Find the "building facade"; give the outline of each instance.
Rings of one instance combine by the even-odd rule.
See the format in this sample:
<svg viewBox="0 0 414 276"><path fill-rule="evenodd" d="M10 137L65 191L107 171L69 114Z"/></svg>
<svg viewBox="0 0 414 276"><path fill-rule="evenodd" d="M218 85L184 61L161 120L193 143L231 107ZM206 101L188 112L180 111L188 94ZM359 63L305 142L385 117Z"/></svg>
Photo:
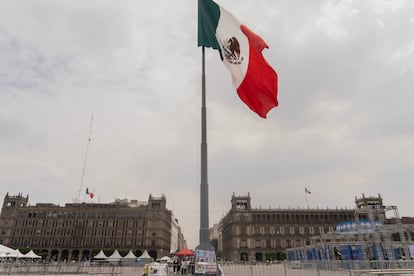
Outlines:
<svg viewBox="0 0 414 276"><path fill-rule="evenodd" d="M63 206L49 203L39 203L30 207L28 196L6 194L0 216L0 243L15 248L34 248L43 255L55 260L85 260L93 257L93 253L101 249L132 250L138 257L145 249L154 258L169 254L172 249L171 245L173 240L174 247L178 245L178 241L183 239L181 231L170 210L166 209L166 196L154 197L150 194L147 204L133 200L117 200L113 203L68 203ZM179 237L172 237L172 232ZM171 230L174 223L174 231Z"/></svg>
<svg viewBox="0 0 414 276"><path fill-rule="evenodd" d="M236 196L234 193L231 200L231 209L220 222L220 226L222 233L220 238L222 243L222 256L224 260L241 261L263 261L267 259L284 259L288 248L310 245L312 236L319 235L326 233L335 231L336 223L343 221L347 221L354 217L355 210L351 209L264 209L252 208L250 195L244 196Z"/></svg>
<svg viewBox="0 0 414 276"><path fill-rule="evenodd" d="M180 226L178 222L178 219L173 218L172 220L171 227L171 239L170 254L173 254L183 248L187 246Z"/></svg>
<svg viewBox="0 0 414 276"><path fill-rule="evenodd" d="M310 245L294 248L289 250L289 260L330 260L353 261L371 261L372 265L382 263L382 261L392 261L413 259L414 255L414 218L406 217L400 218L397 207L395 206L384 206L380 195L377 197L365 197L364 195L360 198L356 198L355 202L357 207L354 218L352 220L339 223L336 228L336 231L312 237ZM386 217L386 212L392 212L391 218Z"/></svg>

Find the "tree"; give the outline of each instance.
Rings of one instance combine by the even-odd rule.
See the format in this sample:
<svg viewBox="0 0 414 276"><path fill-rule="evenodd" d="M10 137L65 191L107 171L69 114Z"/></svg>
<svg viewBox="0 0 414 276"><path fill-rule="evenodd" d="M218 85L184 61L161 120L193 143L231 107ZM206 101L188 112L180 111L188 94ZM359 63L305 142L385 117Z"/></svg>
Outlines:
<svg viewBox="0 0 414 276"><path fill-rule="evenodd" d="M276 252L266 252L265 255L265 260L268 261L272 261L276 259Z"/></svg>

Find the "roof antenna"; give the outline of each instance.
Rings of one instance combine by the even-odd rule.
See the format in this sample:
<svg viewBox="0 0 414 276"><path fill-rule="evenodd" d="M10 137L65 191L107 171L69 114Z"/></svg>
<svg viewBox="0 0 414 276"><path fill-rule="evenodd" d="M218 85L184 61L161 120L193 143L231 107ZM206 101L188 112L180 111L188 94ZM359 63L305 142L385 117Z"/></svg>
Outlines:
<svg viewBox="0 0 414 276"><path fill-rule="evenodd" d="M82 173L81 178L80 185L78 193L78 197L76 201L79 203L81 202L80 199L83 183L85 177L87 160L88 156L89 149L90 143L92 139L92 129L94 117L92 113L91 116L89 128L89 135L86 150L83 165Z"/></svg>

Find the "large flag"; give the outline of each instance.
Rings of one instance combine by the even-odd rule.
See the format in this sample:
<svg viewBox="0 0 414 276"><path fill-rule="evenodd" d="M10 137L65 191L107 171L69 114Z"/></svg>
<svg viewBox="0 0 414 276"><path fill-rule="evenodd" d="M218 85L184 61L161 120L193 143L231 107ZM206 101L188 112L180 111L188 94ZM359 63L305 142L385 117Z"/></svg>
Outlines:
<svg viewBox="0 0 414 276"><path fill-rule="evenodd" d="M210 47L219 50L222 60L231 73L233 84L240 98L251 110L255 112L261 117L266 118L266 114L274 107L278 105L277 95L278 93L278 77L275 71L264 58L262 54L263 49L269 47L264 40L245 26L240 24L238 20L231 14L211 0L198 0L198 46Z"/></svg>

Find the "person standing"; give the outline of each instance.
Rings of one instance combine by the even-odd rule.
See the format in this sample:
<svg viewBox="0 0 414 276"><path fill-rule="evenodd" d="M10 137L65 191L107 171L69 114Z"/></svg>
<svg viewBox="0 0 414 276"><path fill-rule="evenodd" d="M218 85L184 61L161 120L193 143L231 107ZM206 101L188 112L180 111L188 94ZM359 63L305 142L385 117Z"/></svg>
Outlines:
<svg viewBox="0 0 414 276"><path fill-rule="evenodd" d="M178 273L180 269L179 270L180 265L179 267L179 261L177 257L175 256L174 255L173 264L173 270L174 274L177 274Z"/></svg>
<svg viewBox="0 0 414 276"><path fill-rule="evenodd" d="M149 264L145 264L143 274L143 276L147 276L149 273L150 268Z"/></svg>
<svg viewBox="0 0 414 276"><path fill-rule="evenodd" d="M183 275L187 274L187 270L188 264L186 257L182 259L181 264L181 274Z"/></svg>

